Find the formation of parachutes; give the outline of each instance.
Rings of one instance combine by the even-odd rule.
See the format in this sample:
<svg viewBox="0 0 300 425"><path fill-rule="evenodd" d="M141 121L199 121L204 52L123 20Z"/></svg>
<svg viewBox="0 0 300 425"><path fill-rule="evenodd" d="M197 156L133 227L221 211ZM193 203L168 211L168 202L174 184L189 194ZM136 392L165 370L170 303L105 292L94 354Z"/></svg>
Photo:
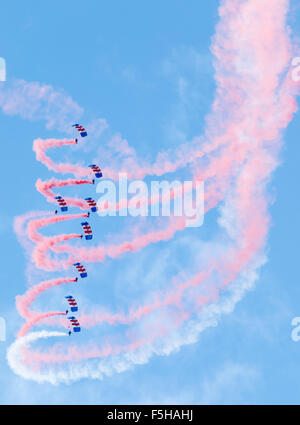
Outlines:
<svg viewBox="0 0 300 425"><path fill-rule="evenodd" d="M80 324L78 320L75 316L68 316L69 310L73 313L79 311L78 305L75 299L71 294L65 297L69 305L69 309L67 309L65 313L68 321L69 335L80 332L81 330ZM81 223L84 234L81 235L81 238L85 237L85 240L92 240L93 236L93 232L90 224L86 221ZM60 209L60 212L68 212L68 205L66 200L61 196L59 195L54 197ZM79 262L73 264L79 274L80 278L86 278L88 275L86 270L84 266ZM87 204L87 208L92 212L97 212L97 205L94 199L88 196L85 200ZM103 175L101 170L98 165L92 163L89 167L93 173L95 178L101 178ZM72 125L77 129L81 136L82 137L86 137L87 133L84 127L79 124ZM55 214L58 214L59 210L55 210ZM78 277L76 277L75 281L78 282ZM79 139L75 139L76 144ZM88 217L91 215L88 211Z"/></svg>

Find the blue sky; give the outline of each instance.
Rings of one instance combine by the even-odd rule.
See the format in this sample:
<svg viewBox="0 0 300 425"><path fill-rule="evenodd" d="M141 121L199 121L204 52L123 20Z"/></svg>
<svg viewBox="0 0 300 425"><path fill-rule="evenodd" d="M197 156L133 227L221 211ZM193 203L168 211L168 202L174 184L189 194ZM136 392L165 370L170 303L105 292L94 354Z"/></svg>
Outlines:
<svg viewBox="0 0 300 425"><path fill-rule="evenodd" d="M40 384L26 380L14 374L7 364L6 352L22 322L15 309L15 296L24 292L27 286L25 273L26 259L13 231L13 217L34 209L47 209L48 205L34 187L37 177L50 178L52 174L35 161L31 143L38 137L65 137L60 128L46 129L44 113L33 112L27 120L18 115L9 115L1 111L0 118L2 139L1 172L2 207L0 228L2 243L2 295L0 299L0 314L7 321L7 342L0 342L0 404L31 403L103 404L115 403L299 403L300 373L298 365L300 344L291 340L291 319L300 315L299 292L298 243L299 239L298 212L299 151L300 113L296 114L285 133L280 166L275 172L270 188L275 200L270 209L272 225L267 244L268 262L262 268L254 286L236 306L232 313L224 315L217 326L203 331L196 343L182 346L179 351L163 356L153 356L149 362L100 380L85 379L68 385ZM0 54L7 62L7 82L2 85L3 91L12 86L15 79L50 85L63 96L70 96L83 110L81 121L86 123L103 117L110 126L98 140L91 140L91 149L98 149L97 143L104 143L114 134L120 132L140 155L154 158L157 151L173 148L203 131L205 114L209 111L215 89L210 43L218 17L218 0L204 2L171 0L144 2L133 0L109 2L90 0L84 4L78 1L31 2L24 3L13 1L3 7L0 34L3 41ZM92 267L90 287L77 292L83 302L90 303L96 296L97 302L104 301L112 307L127 300L133 292L138 294L138 284L141 278L140 271L134 269L136 261L145 263L146 284L151 286L151 268L158 266L162 254L168 264L170 253L161 254L159 244L132 258L121 258L116 267L110 262ZM300 22L299 3L292 0L293 12L290 23L295 36ZM163 272L167 278L183 264L188 263L188 258L181 258L179 248L171 269ZM199 232L205 239L213 229L215 217L212 213ZM123 226L108 220L105 224L108 235ZM53 306L64 293L60 292L48 301ZM103 238L102 226L98 223L94 225ZM55 107L48 112L48 119L56 114ZM95 156L95 152L87 150L84 157ZM121 295L123 274L126 291ZM154 266L149 265L149 255L154 257ZM79 115L79 109L74 106L74 115ZM35 282L39 276L33 273L32 278ZM180 82L186 84L183 94ZM179 236L174 243L182 244ZM53 154L58 158L61 152Z"/></svg>

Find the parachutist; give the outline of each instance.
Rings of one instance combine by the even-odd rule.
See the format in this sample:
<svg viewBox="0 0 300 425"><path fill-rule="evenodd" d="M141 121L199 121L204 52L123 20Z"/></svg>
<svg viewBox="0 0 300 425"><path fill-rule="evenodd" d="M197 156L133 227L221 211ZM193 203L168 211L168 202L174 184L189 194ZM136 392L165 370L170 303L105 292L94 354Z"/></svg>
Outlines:
<svg viewBox="0 0 300 425"><path fill-rule="evenodd" d="M88 197L90 198L85 198L85 202L86 200L88 204L91 209L92 212L96 212L97 210L97 205L95 201L92 198Z"/></svg>
<svg viewBox="0 0 300 425"><path fill-rule="evenodd" d="M56 199L59 205L62 212L64 212L68 211L68 207L66 201L60 196L55 196L54 200L55 199Z"/></svg>
<svg viewBox="0 0 300 425"><path fill-rule="evenodd" d="M58 212L56 209L54 213L57 214Z"/></svg>
<svg viewBox="0 0 300 425"><path fill-rule="evenodd" d="M90 167L88 168L91 168L94 173L96 178L101 178L103 175L101 170L97 165L93 164L92 164L88 166Z"/></svg>
<svg viewBox="0 0 300 425"><path fill-rule="evenodd" d="M72 312L78 311L78 306L76 301L72 295L69 295L65 297L67 300L71 309L71 313ZM69 311L67 308L66 313L70 312ZM69 316L68 319L70 319Z"/></svg>
<svg viewBox="0 0 300 425"><path fill-rule="evenodd" d="M72 332L70 330L68 333L70 337Z"/></svg>
<svg viewBox="0 0 300 425"><path fill-rule="evenodd" d="M78 140L79 139L75 138L75 143L78 144Z"/></svg>
<svg viewBox="0 0 300 425"><path fill-rule="evenodd" d="M81 332L80 324L79 323L77 319L75 318L77 317L72 316L67 318L69 319L67 320L69 320L72 327L72 331L78 333L76 332Z"/></svg>
<svg viewBox="0 0 300 425"><path fill-rule="evenodd" d="M91 240L93 238L92 231L92 230L88 222L82 222L81 224L83 228L85 235L85 239L87 240Z"/></svg>
<svg viewBox="0 0 300 425"><path fill-rule="evenodd" d="M79 273L81 278L86 278L88 276L86 270L81 264L82 263L74 263L73 266L76 267L76 268Z"/></svg>
<svg viewBox="0 0 300 425"><path fill-rule="evenodd" d="M80 132L81 137L86 137L87 135L87 133L84 127L83 127L79 124L78 123L71 126L74 127L78 130L79 134Z"/></svg>

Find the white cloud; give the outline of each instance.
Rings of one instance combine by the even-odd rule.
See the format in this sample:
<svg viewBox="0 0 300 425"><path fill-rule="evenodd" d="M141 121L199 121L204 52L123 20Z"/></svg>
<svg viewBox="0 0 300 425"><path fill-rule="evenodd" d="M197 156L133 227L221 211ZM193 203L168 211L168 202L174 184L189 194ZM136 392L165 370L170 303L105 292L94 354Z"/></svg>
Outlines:
<svg viewBox="0 0 300 425"><path fill-rule="evenodd" d="M44 85L37 82L27 82L23 80L14 79L9 82L2 83L0 86L0 106L5 114L12 115L20 115L22 118L34 121L39 120L46 120L46 129L56 129L60 131L70 132L70 126L73 122L81 117L83 113L83 109L68 95L61 89L57 90L50 85Z"/></svg>

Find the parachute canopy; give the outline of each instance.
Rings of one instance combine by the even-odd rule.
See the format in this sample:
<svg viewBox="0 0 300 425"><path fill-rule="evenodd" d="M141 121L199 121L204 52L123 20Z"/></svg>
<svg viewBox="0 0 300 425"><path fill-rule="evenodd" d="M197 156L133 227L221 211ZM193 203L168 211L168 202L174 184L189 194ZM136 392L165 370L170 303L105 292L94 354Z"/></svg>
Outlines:
<svg viewBox="0 0 300 425"><path fill-rule="evenodd" d="M59 205L62 212L64 212L68 211L68 209L66 201L60 196L56 196L55 198L57 201Z"/></svg>
<svg viewBox="0 0 300 425"><path fill-rule="evenodd" d="M85 235L85 239L87 240L91 240L93 236L92 234L92 230L88 222L82 222L81 224L83 228Z"/></svg>
<svg viewBox="0 0 300 425"><path fill-rule="evenodd" d="M89 165L89 166L92 170L94 173L96 178L101 178L103 175L101 169L97 166L98 165L93 164Z"/></svg>
<svg viewBox="0 0 300 425"><path fill-rule="evenodd" d="M79 134L80 132L81 137L86 137L87 135L87 133L84 127L83 127L79 124L78 123L71 126L74 127L78 130Z"/></svg>
<svg viewBox="0 0 300 425"><path fill-rule="evenodd" d="M66 319L68 319L70 323L73 328L73 332L79 332L81 331L80 324L76 318L75 316L71 316Z"/></svg>
<svg viewBox="0 0 300 425"><path fill-rule="evenodd" d="M72 312L78 311L78 306L75 299L70 295L69 296L65 296L65 297L67 300L69 304L70 308Z"/></svg>
<svg viewBox="0 0 300 425"><path fill-rule="evenodd" d="M96 202L90 197L84 199L87 201L87 202L89 206L90 207L92 212L96 212L97 210Z"/></svg>
<svg viewBox="0 0 300 425"><path fill-rule="evenodd" d="M73 264L76 268L79 273L81 278L83 278L87 277L87 273L85 268L81 265L82 264L78 262Z"/></svg>

